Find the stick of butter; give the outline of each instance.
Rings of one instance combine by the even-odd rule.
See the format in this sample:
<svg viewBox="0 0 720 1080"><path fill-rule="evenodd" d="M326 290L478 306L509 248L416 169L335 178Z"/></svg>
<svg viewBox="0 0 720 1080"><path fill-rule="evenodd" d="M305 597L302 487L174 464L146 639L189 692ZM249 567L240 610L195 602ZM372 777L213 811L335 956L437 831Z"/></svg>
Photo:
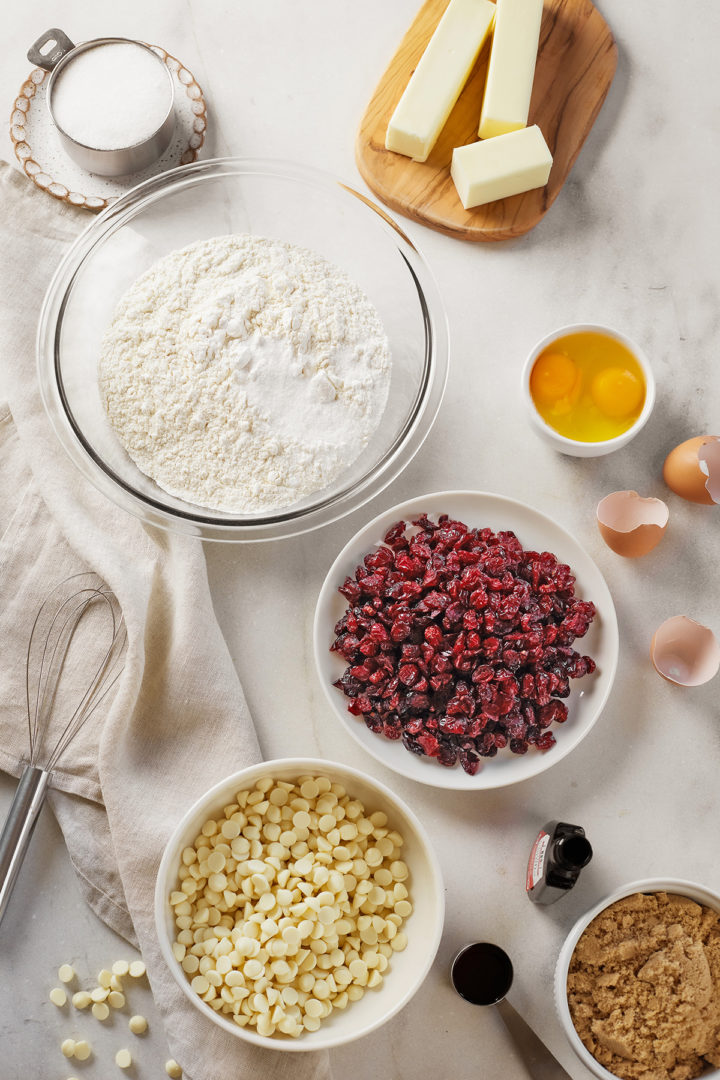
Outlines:
<svg viewBox="0 0 720 1080"><path fill-rule="evenodd" d="M387 149L423 162L427 159L467 79L488 34L495 14L495 4L487 0L451 0L448 5L393 114L387 129L385 145Z"/></svg>
<svg viewBox="0 0 720 1080"><path fill-rule="evenodd" d="M550 151L538 126L534 125L454 149L451 167L451 175L463 205L466 209L524 192L531 189L546 186L553 161Z"/></svg>
<svg viewBox="0 0 720 1080"><path fill-rule="evenodd" d="M479 128L479 136L484 139L493 137L526 127L535 70L544 0L498 0L493 38Z"/></svg>

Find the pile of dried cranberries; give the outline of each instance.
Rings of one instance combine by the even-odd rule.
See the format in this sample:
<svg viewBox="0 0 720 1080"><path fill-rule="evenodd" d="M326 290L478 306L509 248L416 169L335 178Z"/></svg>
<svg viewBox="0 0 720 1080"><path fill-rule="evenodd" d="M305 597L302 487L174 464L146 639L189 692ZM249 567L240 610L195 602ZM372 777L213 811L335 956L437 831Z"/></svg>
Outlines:
<svg viewBox="0 0 720 1080"><path fill-rule="evenodd" d="M422 514L410 530L402 520L388 530L383 545L370 553L338 590L350 603L336 627L332 647L349 665L335 685L350 699L349 712L362 717L369 730L401 742L414 754L431 756L447 767L459 763L471 775L478 771L481 758L491 757L507 745L514 754L524 754L531 744L544 751L556 743L549 725L566 721L570 678L579 678L595 670L595 662L571 648L573 641L586 633L595 613L594 604L575 598L573 574L550 553L525 551L513 532L471 528L442 514L435 523Z"/></svg>

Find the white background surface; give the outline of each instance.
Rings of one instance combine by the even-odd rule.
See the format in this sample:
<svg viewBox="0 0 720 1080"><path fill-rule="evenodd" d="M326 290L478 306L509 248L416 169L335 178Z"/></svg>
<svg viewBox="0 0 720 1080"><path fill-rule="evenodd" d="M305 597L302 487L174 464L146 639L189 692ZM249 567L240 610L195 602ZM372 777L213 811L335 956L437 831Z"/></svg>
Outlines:
<svg viewBox="0 0 720 1080"><path fill-rule="evenodd" d="M720 890L716 845L719 808L718 682L687 692L662 683L648 664L648 645L655 625L672 614L688 614L718 631L718 511L686 504L665 490L661 477L663 457L677 442L718 428L717 254L720 238L716 196L720 146L716 137L720 6L700 0L681 15L673 5L605 0L600 8L616 34L621 58L611 93L562 194L541 224L525 239L501 245L466 245L404 222L436 274L449 316L452 354L449 387L433 433L407 472L369 506L320 533L266 546L209 547L208 564L215 602L267 757L307 753L346 761L389 782L424 820L440 855L447 886L447 924L433 971L411 1004L380 1032L333 1055L337 1077L520 1080L525 1076L495 1015L460 1002L448 985L447 966L458 946L472 939L491 939L511 952L517 976L510 997L577 1080L589 1077L564 1040L552 1005L552 972L560 943L577 916L622 882L655 875L688 877ZM543 509L578 537L605 574L618 607L622 649L616 686L601 720L582 745L553 769L517 788L455 795L397 779L363 753L333 719L316 681L310 648L313 605L327 568L346 541L370 517L398 501L443 488L475 488L504 493ZM46 27L60 25L75 41L115 33L160 43L191 68L206 93L210 118L209 153L283 157L325 168L362 187L354 165L353 140L366 102L416 9L417 0L191 1L184 3L98 0L40 0L14 8L4 36L0 89L7 113L29 69L24 51ZM118 1075L111 1053L130 1044L137 1056L137 1079L161 1075L167 1052L146 991L135 991L130 1004L151 1017L151 1030L141 1043L118 1017L109 1031L88 1017L69 1017L46 1000L58 963L70 959L86 974L129 952L83 905L56 825L45 813L2 931L0 997L0 1078L62 1078L74 1073L90 1080ZM643 345L657 373L658 403L648 426L630 446L610 457L584 461L559 456L536 439L522 413L518 373L533 342L557 326L582 321L614 324ZM574 892L549 909L535 908L524 896L524 865L537 828L554 816L585 826L596 855ZM594 508L600 497L623 487L666 498L671 512L669 532L658 550L640 562L624 562L605 548L595 527ZM99 1057L74 1067L60 1056L59 1041L73 1030L91 1037ZM14 784L2 777L0 800L8 804ZM3 155L11 157L10 142L2 132Z"/></svg>

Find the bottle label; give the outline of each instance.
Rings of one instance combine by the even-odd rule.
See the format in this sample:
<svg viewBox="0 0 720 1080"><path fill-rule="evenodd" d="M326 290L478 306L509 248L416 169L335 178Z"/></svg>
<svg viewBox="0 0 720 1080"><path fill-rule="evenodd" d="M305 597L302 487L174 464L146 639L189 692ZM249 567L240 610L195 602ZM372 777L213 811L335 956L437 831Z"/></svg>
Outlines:
<svg viewBox="0 0 720 1080"><path fill-rule="evenodd" d="M533 888L543 879L544 873L546 854L550 839L550 835L542 830L538 835L532 848L528 862L526 884L526 890L529 891Z"/></svg>

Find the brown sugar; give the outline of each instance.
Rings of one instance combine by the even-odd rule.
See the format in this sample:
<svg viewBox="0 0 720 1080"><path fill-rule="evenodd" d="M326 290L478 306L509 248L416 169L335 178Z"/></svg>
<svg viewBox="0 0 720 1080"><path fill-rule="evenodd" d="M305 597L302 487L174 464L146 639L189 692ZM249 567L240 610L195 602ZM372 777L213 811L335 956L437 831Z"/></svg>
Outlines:
<svg viewBox="0 0 720 1080"><path fill-rule="evenodd" d="M624 1080L692 1080L713 1066L720 1067L720 914L683 896L661 892L631 895L609 906L591 922L580 938L572 956L567 981L568 1001L573 1024L587 1049L609 1071Z"/></svg>

